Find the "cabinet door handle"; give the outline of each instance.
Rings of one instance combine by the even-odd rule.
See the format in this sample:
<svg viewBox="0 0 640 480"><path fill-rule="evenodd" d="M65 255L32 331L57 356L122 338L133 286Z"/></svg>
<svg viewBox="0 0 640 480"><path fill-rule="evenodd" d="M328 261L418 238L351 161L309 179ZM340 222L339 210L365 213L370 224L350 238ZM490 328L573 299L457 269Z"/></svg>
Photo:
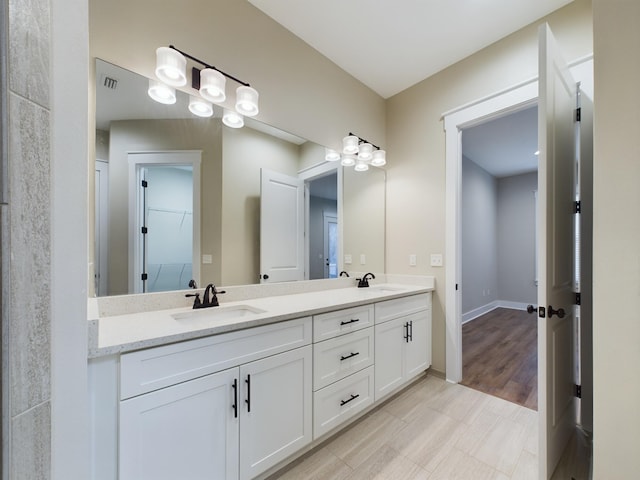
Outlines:
<svg viewBox="0 0 640 480"><path fill-rule="evenodd" d="M251 391L250 375L247 375L247 379L245 381L247 385L247 400L246 398L245 402L247 405L247 412L251 411L251 396L250 389Z"/></svg>
<svg viewBox="0 0 640 480"><path fill-rule="evenodd" d="M410 321L409 324L409 337L410 341L413 341L413 321Z"/></svg>
<svg viewBox="0 0 640 480"><path fill-rule="evenodd" d="M343 406L348 403L354 400L360 396L359 394L352 394L349 399L345 400L341 400L340 405L341 406Z"/></svg>
<svg viewBox="0 0 640 480"><path fill-rule="evenodd" d="M405 322L404 327L405 332L403 337L408 344L409 340L409 322Z"/></svg>
<svg viewBox="0 0 640 480"><path fill-rule="evenodd" d="M234 402L232 407L234 411L234 417L237 418L238 416L238 380L234 379L232 386L234 394Z"/></svg>
<svg viewBox="0 0 640 480"><path fill-rule="evenodd" d="M357 318L355 319L351 319L348 321L341 321L340 326L346 325L357 322L361 319Z"/></svg>
<svg viewBox="0 0 640 480"><path fill-rule="evenodd" d="M346 356L342 356L340 357L340 361L343 361L353 357L359 355L359 352L358 352L353 353L352 351L352 353Z"/></svg>

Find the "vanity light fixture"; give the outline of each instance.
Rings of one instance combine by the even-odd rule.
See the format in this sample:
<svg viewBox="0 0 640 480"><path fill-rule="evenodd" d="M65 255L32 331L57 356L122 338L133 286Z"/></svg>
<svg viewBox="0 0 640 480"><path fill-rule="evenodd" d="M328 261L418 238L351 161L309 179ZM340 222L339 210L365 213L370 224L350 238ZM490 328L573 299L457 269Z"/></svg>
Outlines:
<svg viewBox="0 0 640 480"><path fill-rule="evenodd" d="M180 87L187 84L187 78L186 71L187 59L198 64L203 68L192 67L191 87L199 92L201 98L192 95L189 105L190 111L196 115L207 117L213 115L213 104L221 104L226 101L226 80L230 79L241 85L236 89L235 112L226 110L222 121L233 128L241 128L244 124L243 116L256 116L259 112L258 104L259 96L258 92L247 83L170 45L169 47L159 47L156 51L156 65L155 74L160 81L150 80L149 94L153 99L162 103L175 103L175 90L171 87Z"/></svg>
<svg viewBox="0 0 640 480"><path fill-rule="evenodd" d="M341 159L339 152L329 148L325 148L325 160L330 162L342 160Z"/></svg>
<svg viewBox="0 0 640 480"><path fill-rule="evenodd" d="M348 135L343 138L343 153L341 162L343 166L353 166L356 171L362 172L369 169L369 165L377 167L383 167L386 163L386 152L379 147L360 137L350 132ZM329 160L328 153L325 159Z"/></svg>

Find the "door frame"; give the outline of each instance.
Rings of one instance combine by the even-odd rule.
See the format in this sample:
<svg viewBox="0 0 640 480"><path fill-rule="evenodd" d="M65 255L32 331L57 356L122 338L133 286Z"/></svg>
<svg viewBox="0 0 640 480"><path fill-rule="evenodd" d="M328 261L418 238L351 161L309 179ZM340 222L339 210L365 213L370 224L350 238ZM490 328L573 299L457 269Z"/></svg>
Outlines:
<svg viewBox="0 0 640 480"><path fill-rule="evenodd" d="M201 266L200 262L201 236L200 214L201 202L201 164L202 150L173 150L171 151L130 151L127 156L129 165L128 174L129 193L128 256L128 292L141 293L140 271L140 262L141 248L138 236L134 234L139 227L138 204L138 186L141 166L159 166L182 165L192 167L193 184L192 188L193 200L193 231L192 274L193 278L199 285Z"/></svg>
<svg viewBox="0 0 640 480"><path fill-rule="evenodd" d="M445 195L446 206L445 213L445 256L446 260L445 271L446 280L445 285L445 341L446 361L445 372L447 381L458 384L462 378L462 322L461 299L461 214L460 210L461 202L462 155L461 134L462 130L495 118L520 110L537 102L538 96L538 78L536 77L497 93L445 112L442 116L445 133L445 172L446 176ZM592 90L593 80L592 75L593 55L588 55L569 64L574 77L587 91Z"/></svg>
<svg viewBox="0 0 640 480"><path fill-rule="evenodd" d="M343 171L339 162L328 162L328 161L305 169L298 172L298 177L305 182L304 214L305 242L304 246L305 252L305 280L309 280L310 250L310 239L308 234L309 230L310 199L308 183L314 180L335 172L337 175L337 197L338 249L337 255L338 261L338 271L342 270L341 259L341 253L343 249Z"/></svg>
<svg viewBox="0 0 640 480"><path fill-rule="evenodd" d="M338 228L338 218L337 214L335 215L323 212L323 243L324 265L324 279L330 278L330 266L329 259L330 255L329 253L330 249L329 228L329 224L334 223L336 224L336 228ZM337 262L339 259L337 251L336 254L336 279L338 275L338 267Z"/></svg>

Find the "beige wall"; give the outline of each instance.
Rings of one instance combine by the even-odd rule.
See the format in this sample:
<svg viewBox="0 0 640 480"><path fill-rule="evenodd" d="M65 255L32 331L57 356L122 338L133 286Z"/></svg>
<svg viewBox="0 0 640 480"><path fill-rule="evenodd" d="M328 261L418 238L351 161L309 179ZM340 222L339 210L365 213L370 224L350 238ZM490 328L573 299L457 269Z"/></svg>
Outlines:
<svg viewBox="0 0 640 480"><path fill-rule="evenodd" d="M90 18L90 55L151 78L155 67L155 51L157 47L173 45L250 83L260 92L260 112L257 119L320 144L338 148L343 136L352 130L380 145L385 145L384 100L254 7L244 0L191 0L187 2L163 2L161 8L156 0L89 0ZM234 82L228 81L229 93L235 88Z"/></svg>
<svg viewBox="0 0 640 480"><path fill-rule="evenodd" d="M222 218L221 210L222 200L222 126L219 119L183 119L179 120L129 120L112 122L110 131L109 160L109 282L108 295L126 294L128 290L128 251L129 171L128 152L176 150L202 150L201 177L201 253L212 254L213 264L201 264L201 278L203 282L221 278L221 238L220 233Z"/></svg>
<svg viewBox="0 0 640 480"><path fill-rule="evenodd" d="M594 61L595 65L594 162L594 281L593 324L594 336L594 479L600 480L636 478L640 469L640 377L637 372L640 361L640 219L638 209L640 205L640 117L638 113L638 79L640 75L640 30L637 24L640 17L640 3L636 0L594 0Z"/></svg>
<svg viewBox="0 0 640 480"><path fill-rule="evenodd" d="M445 138L441 117L443 113L467 103L500 91L537 76L537 28L544 20L549 23L568 62L592 53L592 24L590 0L576 0L572 4L517 32L389 99L387 103L387 243L387 272L395 273L435 275L436 279L436 292L433 309L433 368L445 372L445 269L429 267L430 253L445 253ZM408 259L410 254L417 254L418 265L410 268Z"/></svg>

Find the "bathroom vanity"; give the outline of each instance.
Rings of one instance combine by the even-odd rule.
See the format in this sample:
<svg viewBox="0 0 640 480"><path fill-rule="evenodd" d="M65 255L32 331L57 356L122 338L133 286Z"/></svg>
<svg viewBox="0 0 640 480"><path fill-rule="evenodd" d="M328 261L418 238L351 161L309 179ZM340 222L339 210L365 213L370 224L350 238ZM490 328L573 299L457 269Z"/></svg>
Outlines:
<svg viewBox="0 0 640 480"><path fill-rule="evenodd" d="M431 365L431 287L402 284L386 284L363 288L352 287L229 301L218 307L196 310L185 307L108 316L98 316L90 321L89 365L92 406L92 462L94 479L127 480L192 478L243 479L260 478L331 435L410 382Z"/></svg>

